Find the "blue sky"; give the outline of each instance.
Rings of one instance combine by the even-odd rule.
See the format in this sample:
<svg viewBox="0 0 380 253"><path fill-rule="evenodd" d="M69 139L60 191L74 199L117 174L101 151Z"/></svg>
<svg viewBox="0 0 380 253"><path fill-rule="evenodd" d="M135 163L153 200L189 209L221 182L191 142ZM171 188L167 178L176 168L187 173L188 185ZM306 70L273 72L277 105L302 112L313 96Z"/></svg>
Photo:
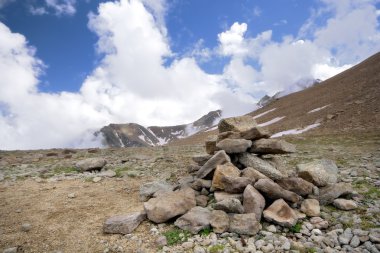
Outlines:
<svg viewBox="0 0 380 253"><path fill-rule="evenodd" d="M93 132L110 123L136 122L145 126L182 124L193 121L212 110L222 109L224 116L240 115L255 110L257 101L265 94L287 94L301 89L317 79L324 80L349 68L380 50L380 0L263 0L259 1L203 0L122 0L106 1L84 0L0 0L0 141L0 149L12 149L99 146L99 139L94 139Z"/></svg>

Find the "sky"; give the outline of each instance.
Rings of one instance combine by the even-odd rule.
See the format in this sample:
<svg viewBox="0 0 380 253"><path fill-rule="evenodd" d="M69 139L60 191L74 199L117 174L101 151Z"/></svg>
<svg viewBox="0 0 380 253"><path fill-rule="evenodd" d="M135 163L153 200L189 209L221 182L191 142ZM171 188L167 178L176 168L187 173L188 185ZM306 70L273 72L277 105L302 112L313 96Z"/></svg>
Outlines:
<svg viewBox="0 0 380 253"><path fill-rule="evenodd" d="M285 94L296 91L318 79L324 80L351 67L380 50L380 0L239 0L118 0L110 1L88 0L0 0L0 149L27 149L100 146L100 139L92 134L107 124L135 122L145 126L182 124L194 121L211 110L223 109L223 116L237 116L254 110L259 99L266 94L271 95L281 91Z"/></svg>

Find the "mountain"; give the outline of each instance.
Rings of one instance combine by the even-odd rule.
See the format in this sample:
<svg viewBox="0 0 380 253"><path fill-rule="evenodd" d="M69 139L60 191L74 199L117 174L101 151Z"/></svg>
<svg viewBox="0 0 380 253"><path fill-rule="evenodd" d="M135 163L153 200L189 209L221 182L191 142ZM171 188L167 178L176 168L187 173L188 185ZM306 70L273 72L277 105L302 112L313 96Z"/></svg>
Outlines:
<svg viewBox="0 0 380 253"><path fill-rule="evenodd" d="M173 126L155 126L145 127L135 123L117 124L111 124L102 128L97 134L102 134L104 137L104 145L111 147L141 147L163 145L179 139L188 137L201 131L206 131L212 129L217 124L221 117L221 110L212 111L192 123Z"/></svg>

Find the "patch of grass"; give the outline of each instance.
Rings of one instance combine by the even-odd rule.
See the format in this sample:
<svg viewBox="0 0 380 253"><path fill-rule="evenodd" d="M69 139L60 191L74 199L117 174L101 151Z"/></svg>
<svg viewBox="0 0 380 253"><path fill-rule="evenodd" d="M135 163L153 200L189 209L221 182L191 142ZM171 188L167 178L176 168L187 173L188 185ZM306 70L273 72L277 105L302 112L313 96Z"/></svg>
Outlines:
<svg viewBox="0 0 380 253"><path fill-rule="evenodd" d="M117 168L114 170L116 174L117 175L115 176L120 178L124 176L129 169L130 171L130 168L126 167L121 167Z"/></svg>
<svg viewBox="0 0 380 253"><path fill-rule="evenodd" d="M213 253L219 253L223 252L224 248L225 248L224 245L218 244L211 246L208 248L208 252Z"/></svg>
<svg viewBox="0 0 380 253"><path fill-rule="evenodd" d="M202 229L199 233L201 236L208 236L212 231L213 230L209 227L207 228Z"/></svg>
<svg viewBox="0 0 380 253"><path fill-rule="evenodd" d="M306 253L316 253L317 251L317 249L315 248L307 248L306 251Z"/></svg>
<svg viewBox="0 0 380 253"><path fill-rule="evenodd" d="M355 189L365 197L365 199L379 199L380 197L380 189L367 182L366 180L358 180L353 183L354 190Z"/></svg>
<svg viewBox="0 0 380 253"><path fill-rule="evenodd" d="M86 182L92 182L93 178L91 177L87 177L83 180Z"/></svg>
<svg viewBox="0 0 380 253"><path fill-rule="evenodd" d="M301 229L302 225L302 223L298 222L288 230L290 230L290 232L295 233L299 233Z"/></svg>
<svg viewBox="0 0 380 253"><path fill-rule="evenodd" d="M60 174L71 174L78 173L78 170L76 168L72 167L57 167L53 169L53 174L57 175Z"/></svg>
<svg viewBox="0 0 380 253"><path fill-rule="evenodd" d="M177 244L181 242L187 241L187 239L192 235L187 231L182 230L177 228L176 228L171 230L170 230L163 233L164 236L166 237L167 243L169 246Z"/></svg>

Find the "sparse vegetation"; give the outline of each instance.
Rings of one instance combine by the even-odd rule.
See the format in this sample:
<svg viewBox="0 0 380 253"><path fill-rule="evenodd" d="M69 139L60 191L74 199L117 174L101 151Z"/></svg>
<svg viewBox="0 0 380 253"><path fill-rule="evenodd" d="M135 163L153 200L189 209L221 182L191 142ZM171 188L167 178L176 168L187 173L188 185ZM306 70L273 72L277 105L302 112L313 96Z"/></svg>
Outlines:
<svg viewBox="0 0 380 253"><path fill-rule="evenodd" d="M121 167L117 168L114 170L116 174L116 177L120 177L119 178L123 177L130 168L128 167Z"/></svg>
<svg viewBox="0 0 380 253"><path fill-rule="evenodd" d="M315 253L318 251L314 248L307 248L306 251L306 253Z"/></svg>
<svg viewBox="0 0 380 253"><path fill-rule="evenodd" d="M198 233L203 236L207 236L212 232L212 228L208 227L208 228L203 229Z"/></svg>
<svg viewBox="0 0 380 253"><path fill-rule="evenodd" d="M219 253L223 252L224 248L225 248L224 245L219 244L215 244L217 245L210 246L208 250L208 252L213 253Z"/></svg>
<svg viewBox="0 0 380 253"><path fill-rule="evenodd" d="M301 222L297 222L295 225L290 228L290 231L293 233L299 233L301 229L302 225L302 224Z"/></svg>
<svg viewBox="0 0 380 253"><path fill-rule="evenodd" d="M62 174L74 174L78 173L78 170L76 168L72 167L57 167L53 169L53 174L57 175Z"/></svg>
<svg viewBox="0 0 380 253"><path fill-rule="evenodd" d="M181 242L187 241L187 239L191 236L189 232L180 229L174 228L176 229L173 229L163 233L164 236L166 237L167 243L169 246L177 244Z"/></svg>

